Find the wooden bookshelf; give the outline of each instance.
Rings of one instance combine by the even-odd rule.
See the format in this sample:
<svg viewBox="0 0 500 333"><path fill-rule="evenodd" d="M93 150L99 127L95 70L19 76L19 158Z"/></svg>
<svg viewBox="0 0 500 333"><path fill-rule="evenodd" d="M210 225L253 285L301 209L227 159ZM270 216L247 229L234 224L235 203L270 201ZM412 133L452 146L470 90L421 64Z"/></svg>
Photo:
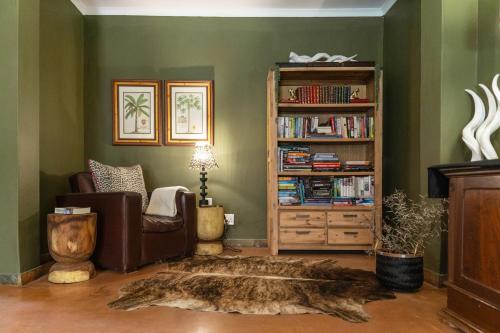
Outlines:
<svg viewBox="0 0 500 333"><path fill-rule="evenodd" d="M269 71L267 83L267 111L268 115L267 138L267 211L268 223L267 227L268 241L271 254L276 255L279 250L367 250L373 247L374 239L372 230L380 233L382 216L382 72L377 70L373 62L348 64L281 64ZM308 177L364 177L373 176L374 206L312 205L279 205L278 196L278 180L279 176ZM374 117L374 138L338 138L326 137L290 138L278 137L278 117L290 115L326 117L336 115L368 115ZM301 144L310 146L311 152L336 152L341 161L354 160L370 160L373 165L373 171L286 171L278 172L278 146ZM280 92L297 87L316 85L348 85L365 87L367 103L320 103L310 104L285 102L283 96L279 96Z"/></svg>

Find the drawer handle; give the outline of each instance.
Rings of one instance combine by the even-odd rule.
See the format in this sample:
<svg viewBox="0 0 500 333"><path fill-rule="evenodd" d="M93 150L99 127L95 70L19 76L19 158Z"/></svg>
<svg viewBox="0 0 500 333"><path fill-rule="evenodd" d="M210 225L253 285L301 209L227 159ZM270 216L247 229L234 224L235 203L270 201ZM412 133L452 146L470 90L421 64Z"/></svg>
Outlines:
<svg viewBox="0 0 500 333"><path fill-rule="evenodd" d="M355 235L359 234L359 232L344 232L345 235Z"/></svg>
<svg viewBox="0 0 500 333"><path fill-rule="evenodd" d="M296 214L296 218L309 218L310 216L310 214Z"/></svg>
<svg viewBox="0 0 500 333"><path fill-rule="evenodd" d="M343 217L346 218L355 218L359 215L355 214L343 214Z"/></svg>
<svg viewBox="0 0 500 333"><path fill-rule="evenodd" d="M296 234L301 235L305 235L310 233L310 231L296 231Z"/></svg>

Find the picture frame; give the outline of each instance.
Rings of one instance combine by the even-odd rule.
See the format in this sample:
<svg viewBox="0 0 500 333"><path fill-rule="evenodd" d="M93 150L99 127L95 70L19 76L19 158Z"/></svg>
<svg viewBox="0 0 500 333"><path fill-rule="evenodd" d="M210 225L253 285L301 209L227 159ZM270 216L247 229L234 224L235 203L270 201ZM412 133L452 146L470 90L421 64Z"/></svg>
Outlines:
<svg viewBox="0 0 500 333"><path fill-rule="evenodd" d="M123 79L121 80L113 80L112 85L113 89L113 145L150 145L157 146L162 145L162 125L161 98L162 84L161 80L133 80Z"/></svg>
<svg viewBox="0 0 500 333"><path fill-rule="evenodd" d="M165 140L165 145L195 145L197 141L208 142L213 145L214 139L214 116L213 107L214 103L213 92L213 80L207 80L205 81L166 81L165 87L165 98L166 108L165 127L166 131Z"/></svg>

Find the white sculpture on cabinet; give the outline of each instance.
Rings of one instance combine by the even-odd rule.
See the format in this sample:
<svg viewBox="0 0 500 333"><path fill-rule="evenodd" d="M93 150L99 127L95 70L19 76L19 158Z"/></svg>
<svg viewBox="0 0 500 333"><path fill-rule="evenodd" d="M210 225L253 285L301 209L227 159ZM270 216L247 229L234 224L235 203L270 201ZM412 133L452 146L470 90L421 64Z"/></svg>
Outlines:
<svg viewBox="0 0 500 333"><path fill-rule="evenodd" d="M481 148L482 153L486 159L497 159L498 156L494 148L491 143L490 138L492 134L498 127L498 121L499 119L497 109L497 104L495 100L495 97L491 91L484 85L480 84L481 87L484 91L487 97L488 103L488 116L483 124L486 124L480 133L478 128L478 133L476 138Z"/></svg>
<svg viewBox="0 0 500 333"><path fill-rule="evenodd" d="M478 161L482 159L480 146L477 140L476 141L475 133L479 126L484 122L485 114L484 105L480 97L472 90L466 89L465 91L470 94L473 99L474 103L474 107L475 111L472 120L466 125L462 131L462 139L472 153L471 161Z"/></svg>
<svg viewBox="0 0 500 333"><path fill-rule="evenodd" d="M500 74L496 74L492 82L492 87L493 93L487 86L480 84L486 95L488 103L488 115L485 120L485 107L480 97L474 92L468 89L465 90L473 97L475 111L473 118L464 128L462 132L462 139L472 153L471 161L477 161L482 159L482 154L487 159L497 159L498 156L491 142L491 136L500 126L500 90L498 86L498 81Z"/></svg>
<svg viewBox="0 0 500 333"><path fill-rule="evenodd" d="M303 55L299 55L293 52L290 52L289 59L289 63L300 63L323 62L328 62L341 63L351 61L355 62L356 60L357 54L350 57L348 57L341 55L331 55L331 56L327 53L318 53L313 56Z"/></svg>

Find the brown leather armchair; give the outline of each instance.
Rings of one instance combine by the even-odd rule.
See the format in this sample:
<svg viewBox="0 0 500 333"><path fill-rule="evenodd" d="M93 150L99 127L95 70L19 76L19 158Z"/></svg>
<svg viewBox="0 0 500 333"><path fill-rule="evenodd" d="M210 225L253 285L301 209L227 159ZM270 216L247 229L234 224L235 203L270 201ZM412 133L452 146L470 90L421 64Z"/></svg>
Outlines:
<svg viewBox="0 0 500 333"><path fill-rule="evenodd" d="M93 257L94 263L103 268L125 272L136 270L140 266L169 258L189 256L193 254L196 241L196 201L194 192L178 191L176 195L177 215L173 217L143 215L141 209L141 197L139 193L131 192L120 192L96 193L90 173L86 172L80 172L70 177L71 189L73 193L57 196L56 201L58 206L70 206L91 207L92 212L98 213L96 248Z"/></svg>

